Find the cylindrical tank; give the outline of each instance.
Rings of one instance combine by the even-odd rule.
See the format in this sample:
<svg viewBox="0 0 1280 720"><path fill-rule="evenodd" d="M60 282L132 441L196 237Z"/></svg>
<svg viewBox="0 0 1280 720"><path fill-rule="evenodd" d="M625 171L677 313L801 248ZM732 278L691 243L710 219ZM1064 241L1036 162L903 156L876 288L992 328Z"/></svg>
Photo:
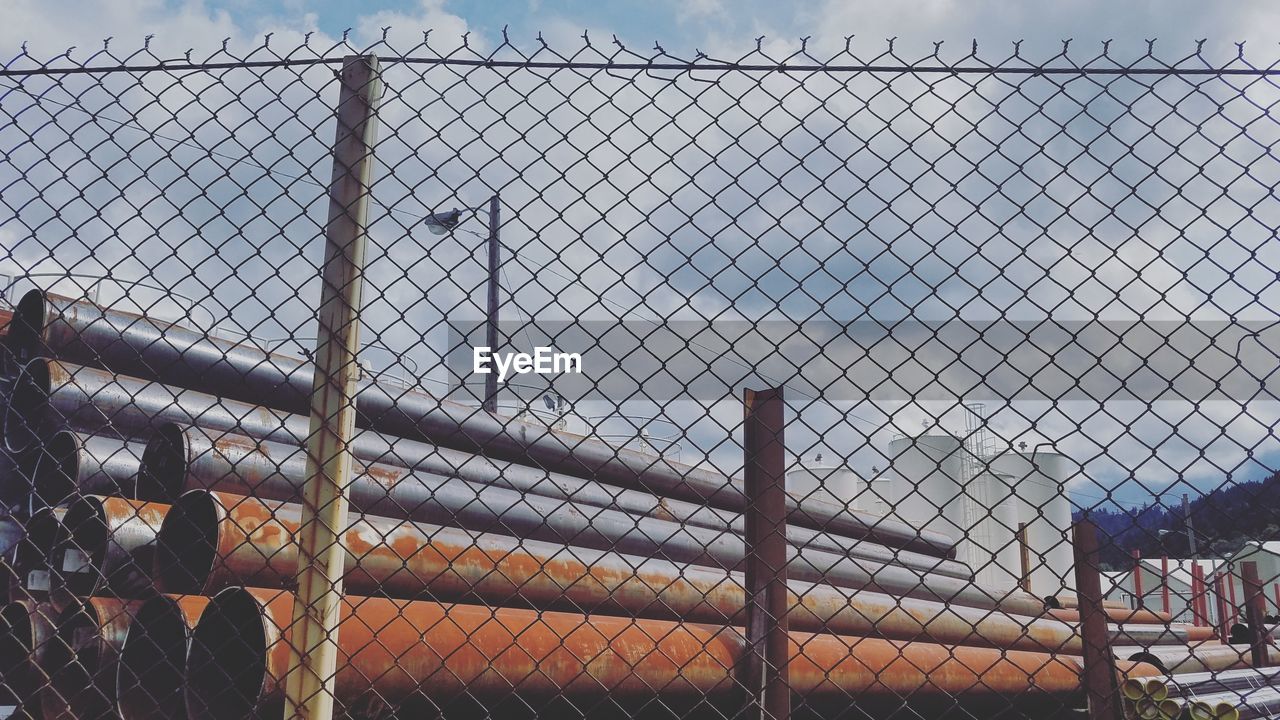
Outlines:
<svg viewBox="0 0 1280 720"><path fill-rule="evenodd" d="M801 462L786 475L786 492L798 502L808 503L814 501L831 503L852 509L858 509L853 502L862 489L863 483L856 473L845 465L823 462L823 454L818 454L813 462Z"/></svg>
<svg viewBox="0 0 1280 720"><path fill-rule="evenodd" d="M966 530L964 496L961 490L961 440L948 434L924 434L916 437L900 437L890 442L889 451L893 472L897 479L897 501L892 510L892 515L918 528L943 532L953 536L963 536Z"/></svg>
<svg viewBox="0 0 1280 720"><path fill-rule="evenodd" d="M866 481L866 485L854 500L854 509L877 516L883 517L889 515L900 498L897 494L897 479L889 474L880 472L873 468L871 477Z"/></svg>
<svg viewBox="0 0 1280 720"><path fill-rule="evenodd" d="M1020 552L1016 537L1018 521L1011 476L990 472L980 472L972 481L970 495L975 498L974 508L975 516L970 519L971 530L966 544L968 551L967 564L974 570L977 582L985 587L1006 590L1016 587L1020 574Z"/></svg>
<svg viewBox="0 0 1280 720"><path fill-rule="evenodd" d="M1031 579L1033 594L1043 597L1053 596L1074 588L1074 558L1070 538L1072 511L1065 484L1079 472L1079 467L1063 454L1047 451L1009 451L992 458L990 467L992 471L1010 476L1019 520L1026 523L1032 570Z"/></svg>

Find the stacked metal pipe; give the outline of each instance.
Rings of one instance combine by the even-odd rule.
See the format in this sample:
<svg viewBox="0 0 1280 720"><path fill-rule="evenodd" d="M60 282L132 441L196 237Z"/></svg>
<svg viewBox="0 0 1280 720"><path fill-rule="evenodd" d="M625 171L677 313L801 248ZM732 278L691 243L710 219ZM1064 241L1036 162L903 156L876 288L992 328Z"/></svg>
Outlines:
<svg viewBox="0 0 1280 720"><path fill-rule="evenodd" d="M5 345L14 356L1 421L6 450L19 453L30 518L14 564L24 598L1 609L0 661L32 714L48 717L276 717L287 654L297 547L305 459L311 368L306 362L91 304L34 292L21 299ZM348 709L373 699L406 708L585 700L607 696L612 708L727 705L740 700L733 671L744 652L743 488L728 476L468 408L421 393L364 382L358 396L357 477L348 490L354 512L342 537L346 554L337 700ZM982 589L955 556L955 538L820 503L792 503L788 511L792 690L811 708L948 698L968 711L985 712L1051 696L1063 707L1080 699L1078 610L1053 609L1028 593ZM1200 634L1159 614L1109 608L1112 642L1183 652ZM1150 664L1123 664L1133 678L1157 671Z"/></svg>

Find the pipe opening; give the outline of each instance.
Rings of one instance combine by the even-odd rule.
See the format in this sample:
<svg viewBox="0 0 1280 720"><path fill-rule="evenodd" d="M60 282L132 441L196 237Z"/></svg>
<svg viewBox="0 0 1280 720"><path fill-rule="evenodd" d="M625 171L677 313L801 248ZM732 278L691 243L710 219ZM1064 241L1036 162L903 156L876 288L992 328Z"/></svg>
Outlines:
<svg viewBox="0 0 1280 720"><path fill-rule="evenodd" d="M36 359L24 365L15 382L3 420L3 434L6 447L13 453L27 452L40 442L40 419L51 395L51 379L47 363L42 359Z"/></svg>
<svg viewBox="0 0 1280 720"><path fill-rule="evenodd" d="M143 450L138 473L136 495L138 499L156 502L173 503L178 497L185 482L188 451L185 434L177 424L165 423L155 431Z"/></svg>
<svg viewBox="0 0 1280 720"><path fill-rule="evenodd" d="M11 602L0 608L0 674L9 690L18 693L29 693L35 690L33 654L35 650L35 634L34 623L27 605L19 602Z"/></svg>
<svg viewBox="0 0 1280 720"><path fill-rule="evenodd" d="M105 579L104 572L104 563L107 553L107 543L112 542L110 529L107 522L106 511L100 498L88 496L78 499L70 506L64 519L66 534L64 540L54 551L50 559L54 572L58 573L66 590L77 596L90 596Z"/></svg>
<svg viewBox="0 0 1280 720"><path fill-rule="evenodd" d="M48 304L46 295L41 289L28 291L17 303L8 330L8 342L15 361L24 364L41 354L41 337L48 322Z"/></svg>
<svg viewBox="0 0 1280 720"><path fill-rule="evenodd" d="M15 559L16 571L25 576L32 571L47 570L48 560L54 549L65 540L66 530L62 520L66 511L62 508L43 508L35 512L25 525L24 537L18 545Z"/></svg>
<svg viewBox="0 0 1280 720"><path fill-rule="evenodd" d="M124 641L116 683L116 690L120 714L124 720L134 720L140 718L168 719L184 717L182 689L188 640L188 628L181 607L171 598L160 596L144 602L129 627Z"/></svg>
<svg viewBox="0 0 1280 720"><path fill-rule="evenodd" d="M1157 668L1163 674L1168 675L1169 671L1164 662L1155 655L1147 652L1139 652L1131 655L1126 659L1131 661L1147 663Z"/></svg>
<svg viewBox="0 0 1280 720"><path fill-rule="evenodd" d="M67 713L54 712L53 716L92 718L107 717L112 710L113 701L94 683L99 672L101 659L101 628L97 611L89 602L77 602L63 612L58 621L55 637L46 650L45 659L49 680L44 689L43 696L47 711L49 706L66 708Z"/></svg>
<svg viewBox="0 0 1280 720"><path fill-rule="evenodd" d="M33 451L36 456L35 464L31 474L34 492L39 501L48 507L60 504L78 491L78 480L80 476L80 440L73 432L61 431L56 433L39 449Z"/></svg>
<svg viewBox="0 0 1280 720"><path fill-rule="evenodd" d="M206 607L193 633L188 659L186 702L189 717L193 720L224 718L237 720L252 717L265 688L267 639L264 610L253 596L237 587L217 594Z"/></svg>
<svg viewBox="0 0 1280 720"><path fill-rule="evenodd" d="M221 513L216 497L207 491L197 490L183 494L171 507L164 519L157 537L153 576L158 587L164 592L180 594L200 594L205 591L216 560Z"/></svg>

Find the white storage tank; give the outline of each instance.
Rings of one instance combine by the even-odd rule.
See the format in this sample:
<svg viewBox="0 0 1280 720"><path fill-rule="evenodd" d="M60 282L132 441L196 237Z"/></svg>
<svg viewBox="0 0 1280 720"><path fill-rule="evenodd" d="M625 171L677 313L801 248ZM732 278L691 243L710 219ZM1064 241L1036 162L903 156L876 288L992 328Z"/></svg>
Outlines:
<svg viewBox="0 0 1280 720"><path fill-rule="evenodd" d="M1074 589L1074 557L1070 537L1072 511L1065 484L1079 473L1081 468L1064 455L1046 450L1026 450L1024 442L1021 451L1008 451L991 459L991 471L1010 476L1019 520L1027 525L1027 541L1031 562L1031 589L1034 594L1044 597L1055 596Z"/></svg>
<svg viewBox="0 0 1280 720"><path fill-rule="evenodd" d="M819 453L811 462L801 461L795 469L787 473L786 480L787 493L798 502L805 503L812 501L825 502L856 509L854 501L863 488L863 483L856 473L844 464L831 463L825 462L823 454Z"/></svg>
<svg viewBox="0 0 1280 720"><path fill-rule="evenodd" d="M890 514L899 497L897 487L897 480L890 474L881 472L878 468L873 467L865 487L854 500L853 509L863 512L883 517Z"/></svg>
<svg viewBox="0 0 1280 720"><path fill-rule="evenodd" d="M967 563L975 572L976 580L980 585L1000 590L1009 590L1016 587L1021 571L1020 549L1016 539L1018 518L1011 476L999 473L984 471L976 475L970 486L970 494L975 500L974 516L970 518L970 532L965 545L968 552Z"/></svg>
<svg viewBox="0 0 1280 720"><path fill-rule="evenodd" d="M902 437L892 440L889 447L892 470L898 484L895 494L896 504L891 514L917 528L942 532L959 538L964 536L967 526L965 519L965 499L960 485L962 456L962 440L948 434L932 433L913 437Z"/></svg>

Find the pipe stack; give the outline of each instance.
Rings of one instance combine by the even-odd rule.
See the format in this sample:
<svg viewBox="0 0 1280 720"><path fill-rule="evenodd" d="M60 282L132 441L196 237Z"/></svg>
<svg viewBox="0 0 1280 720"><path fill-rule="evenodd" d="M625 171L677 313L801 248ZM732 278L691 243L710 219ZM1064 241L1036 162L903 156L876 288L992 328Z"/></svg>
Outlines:
<svg viewBox="0 0 1280 720"><path fill-rule="evenodd" d="M5 447L19 456L29 518L14 566L23 599L1 609L0 661L27 711L43 717L198 718L278 717L289 643L301 508L312 369L307 362L88 303L34 291L21 299L5 345L15 359L0 421ZM425 392L361 383L349 525L343 530L345 599L339 633L338 704L351 715L374 716L386 709L450 716L520 707L545 715L572 706L628 715L646 708L731 713L743 702L735 671L745 653L744 490L736 478L433 398ZM1082 700L1078 610L1053 609L1024 591L994 592L975 583L970 568L955 560L956 538L818 502L791 502L788 511L791 684L797 706L813 710L953 707L985 717L1014 709L1067 710ZM1111 641L1146 651L1187 652L1203 633L1158 614L1109 607ZM1121 662L1125 675L1134 679L1158 672L1150 663Z"/></svg>

